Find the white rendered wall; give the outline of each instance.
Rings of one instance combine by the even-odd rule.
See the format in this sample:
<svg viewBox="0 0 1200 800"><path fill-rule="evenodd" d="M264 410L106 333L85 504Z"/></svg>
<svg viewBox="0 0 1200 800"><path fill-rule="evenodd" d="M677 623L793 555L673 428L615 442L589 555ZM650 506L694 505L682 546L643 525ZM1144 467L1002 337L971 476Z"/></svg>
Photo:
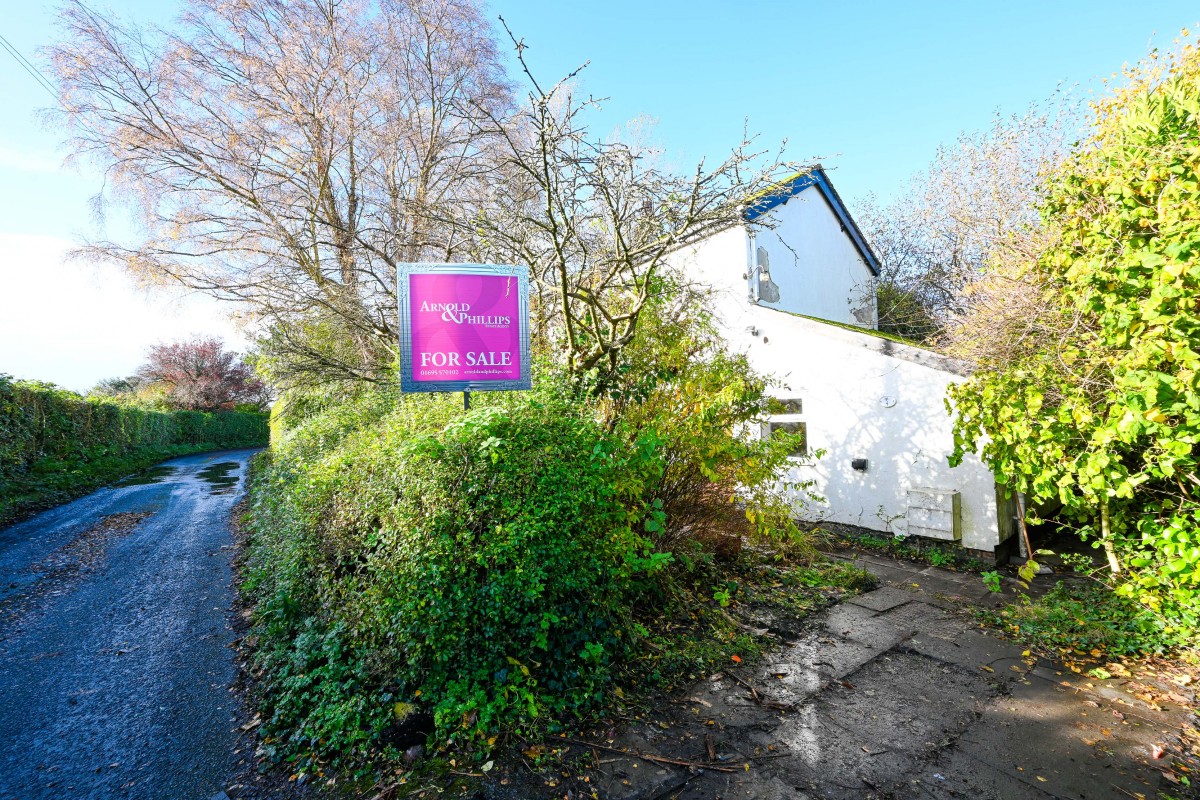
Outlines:
<svg viewBox="0 0 1200 800"><path fill-rule="evenodd" d="M869 268L817 187L808 187L749 228L739 225L711 236L674 254L669 261L691 279L706 283L724 297L722 305L736 317L748 303L752 286L749 278L758 247L763 247L769 255L772 281L779 287L780 299L774 303L763 302L762 306L870 328L878 327L874 295L874 279Z"/></svg>
<svg viewBox="0 0 1200 800"><path fill-rule="evenodd" d="M960 492L962 546L990 551L1011 534L1010 509L999 510L993 473L976 457L968 455L961 466L952 469L947 462L953 447L952 420L944 405L947 387L962 377L934 366L943 360L937 355L874 337L760 308L748 310L758 335L742 330L726 331L734 350L746 352L754 368L777 376L786 387L772 392L783 398L799 398L804 406L801 414L786 418L805 421L810 452L827 451L812 467L796 467L792 480L813 480L815 493L825 502L810 502L799 511L802 518L840 522L905 535L909 488L927 488ZM858 457L869 460L866 472L854 471L850 462ZM910 361L924 356L930 365ZM903 348L905 359L892 355Z"/></svg>
<svg viewBox="0 0 1200 800"><path fill-rule="evenodd" d="M735 305L748 305L748 281L743 277L748 271L747 252L748 236L744 227L736 226L711 235L697 243L670 254L669 264L681 273L685 279L708 286L716 295L722 298L721 307L734 310Z"/></svg>
<svg viewBox="0 0 1200 800"><path fill-rule="evenodd" d="M947 460L953 446L952 421L945 407L946 387L963 378L943 368L949 361L933 353L893 343L870 334L845 330L750 303L747 275L753 254L746 229L738 225L673 254L669 262L688 279L710 286L712 313L733 350L746 353L754 369L776 377L786 388L772 390L781 398L800 398L804 412L780 420L805 421L810 450L824 449L827 453L813 466L795 468L790 479L814 481L813 492L825 499L820 503L810 502L798 511L802 519L835 521L905 535L908 491L912 487L960 492L962 546L990 551L1012 534L1012 509L998 507L993 473L973 455L953 470ZM856 325L851 309L855 288L870 279L868 269L817 189L811 188L771 212L780 222L775 230L755 233L759 244L768 243L773 277L780 290L780 306L807 315ZM798 255L776 256L783 241L793 246ZM852 459L867 458L867 472L852 470ZM880 402L885 396L896 401L889 409Z"/></svg>
<svg viewBox="0 0 1200 800"><path fill-rule="evenodd" d="M776 208L751 227L756 247L764 247L769 256L772 279L779 289L779 301L762 305L815 317L872 328L877 328L876 305L874 301L874 279L869 268L819 189L812 185Z"/></svg>

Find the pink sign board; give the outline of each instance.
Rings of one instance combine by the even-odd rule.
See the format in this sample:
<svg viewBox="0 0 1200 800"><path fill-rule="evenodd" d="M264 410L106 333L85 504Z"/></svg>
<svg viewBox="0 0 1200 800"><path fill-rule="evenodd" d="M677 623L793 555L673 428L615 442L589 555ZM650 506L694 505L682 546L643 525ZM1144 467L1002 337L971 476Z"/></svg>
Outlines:
<svg viewBox="0 0 1200 800"><path fill-rule="evenodd" d="M528 371L527 360L526 283L514 268L506 268L510 274L487 273L478 271L451 272L445 267L437 271L412 271L401 275L401 297L408 314L401 314L406 327L402 335L404 350L403 389L421 391L465 388L526 388L515 384L527 382Z"/></svg>

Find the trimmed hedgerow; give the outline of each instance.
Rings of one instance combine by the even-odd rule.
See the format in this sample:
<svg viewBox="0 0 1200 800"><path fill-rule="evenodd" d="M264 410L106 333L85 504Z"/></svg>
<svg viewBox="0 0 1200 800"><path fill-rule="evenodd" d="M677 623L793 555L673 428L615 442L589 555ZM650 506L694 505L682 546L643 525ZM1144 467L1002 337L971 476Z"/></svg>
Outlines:
<svg viewBox="0 0 1200 800"><path fill-rule="evenodd" d="M255 412L222 412L160 411L84 397L51 384L15 380L0 374L0 524L11 522L26 514L77 497L105 483L172 456L199 451L266 445L268 437L267 415Z"/></svg>

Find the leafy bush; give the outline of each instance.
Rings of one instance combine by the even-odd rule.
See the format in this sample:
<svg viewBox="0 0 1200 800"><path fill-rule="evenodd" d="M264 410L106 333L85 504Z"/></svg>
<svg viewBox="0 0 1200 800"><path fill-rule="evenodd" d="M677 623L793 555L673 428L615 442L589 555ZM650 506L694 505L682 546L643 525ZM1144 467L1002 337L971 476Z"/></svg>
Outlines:
<svg viewBox="0 0 1200 800"><path fill-rule="evenodd" d="M1081 535L1105 551L1117 592L1160 617L1167 637L1200 632L1200 454L1200 323L1195 304L1200 292L1200 185L1200 50L1190 41L1168 59L1155 55L1126 74L1123 86L1097 103L1092 135L1049 181L1042 216L1056 236L1024 276L1041 298L1036 318L1021 319L1012 363L984 365L969 381L951 390L956 412L956 458L977 449L1011 489L1029 494L1031 505L1062 504L1064 517L1078 525Z"/></svg>
<svg viewBox="0 0 1200 800"><path fill-rule="evenodd" d="M795 548L806 542L793 523L795 489L803 492L807 485L792 478L793 469L810 458L791 455L803 446L803 436L778 432L767 438L760 434L771 412L770 378L752 372L744 355L730 353L710 320L707 295L664 281L642 320L639 338L624 351L620 374L608 377L600 409L613 427L631 442L643 436L653 437L662 453L664 467L651 492L666 514L663 528L654 530L655 541L669 550L689 541L698 541L726 556L738 548L744 534L771 538L775 544Z"/></svg>
<svg viewBox="0 0 1200 800"><path fill-rule="evenodd" d="M258 672L269 717L267 748L304 766L328 759L359 763L403 749L420 714L429 714L439 743L485 750L495 736L574 723L608 703L633 664L655 663L650 675L666 681L673 671L713 662L732 644L753 652L727 617L718 625L699 619L692 602L713 605L714 549L730 556L745 534L766 536L776 548L801 549L784 488L794 437L759 438L758 427L768 412L767 382L722 348L696 297L666 286L616 369L581 378L542 352L533 392L477 394L475 410L464 414L457 396L400 394L393 389L353 386L285 393L273 418L273 450L259 459L251 482L252 522L243 586L255 605ZM693 619L695 630L656 642L668 615Z"/></svg>
<svg viewBox="0 0 1200 800"><path fill-rule="evenodd" d="M740 442L732 427L762 412L766 396L741 361L715 355L654 380L635 409L606 422L612 399L560 398L561 377L548 365L539 388L529 395L490 395L464 416L456 398L362 391L279 433L273 453L260 461L252 485L253 519L245 587L254 600L260 641L258 663L279 755L358 760L388 752L414 709L431 713L439 738L472 747L499 733L579 718L608 701L615 669L641 653L650 631L641 622L673 604L670 548L683 549L687 563L695 563L694 547L668 514L684 507L689 492L720 485L722 511L749 512L764 530L770 515L754 504L760 490L738 487L737 480L763 477L759 445Z"/></svg>
<svg viewBox="0 0 1200 800"><path fill-rule="evenodd" d="M307 430L297 430L256 480L254 533L247 571L261 626L276 647L262 654L263 677L274 704L273 725L300 751L365 755L367 743L386 745L388 728L412 705L432 711L439 734L450 739L479 737L502 727L524 727L543 717L577 714L602 701L612 663L637 646L629 623L632 605L671 557L654 551L645 531L661 513L640 501L663 466L651 439L629 449L579 407L553 401L520 401L474 410L438 430L410 414L403 403L375 429L359 433L316 463L294 463L292 446L305 453ZM437 401L422 397L410 403L436 412ZM281 565L281 552L294 554Z"/></svg>
<svg viewBox="0 0 1200 800"><path fill-rule="evenodd" d="M163 412L97 398L86 399L51 384L15 380L0 374L0 525L28 512L76 497L110 480L138 470L170 456L213 449L259 446L267 444L267 415L258 413Z"/></svg>

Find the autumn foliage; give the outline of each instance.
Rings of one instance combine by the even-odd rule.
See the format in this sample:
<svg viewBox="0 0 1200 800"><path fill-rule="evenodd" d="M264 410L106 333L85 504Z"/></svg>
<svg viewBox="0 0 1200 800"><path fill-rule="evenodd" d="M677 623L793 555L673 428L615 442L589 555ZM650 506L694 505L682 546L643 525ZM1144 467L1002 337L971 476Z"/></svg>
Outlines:
<svg viewBox="0 0 1200 800"><path fill-rule="evenodd" d="M146 363L138 370L140 378L161 388L169 404L180 409L200 411L230 410L241 403L263 409L268 397L266 387L254 374L252 368L235 353L226 350L220 338L197 338L155 345L149 349Z"/></svg>
<svg viewBox="0 0 1200 800"><path fill-rule="evenodd" d="M1003 359L980 359L980 370L952 393L957 415L957 456L979 449L1004 483L1029 497L1031 504L1061 504L1061 516L1106 554L1110 581L1120 593L1158 615L1166 637L1191 638L1200 627L1200 437L1200 321L1197 317L1200 275L1200 52L1193 39L1168 58L1155 55L1123 75L1125 84L1097 103L1091 135L1049 180L1041 213L1054 238L1018 275L1023 291L1034 299L1020 325L1010 326Z"/></svg>

